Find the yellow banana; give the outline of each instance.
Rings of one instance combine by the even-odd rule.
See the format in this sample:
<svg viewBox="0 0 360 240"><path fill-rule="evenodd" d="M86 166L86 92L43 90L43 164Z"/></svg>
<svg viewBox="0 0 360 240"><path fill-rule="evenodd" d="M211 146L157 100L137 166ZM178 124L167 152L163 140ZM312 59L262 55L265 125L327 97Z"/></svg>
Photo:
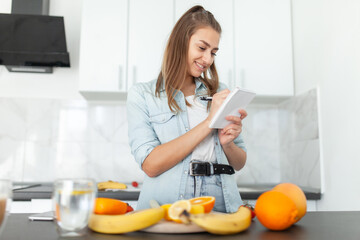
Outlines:
<svg viewBox="0 0 360 240"><path fill-rule="evenodd" d="M210 233L223 235L232 234L238 233L247 229L251 224L251 211L245 207L240 207L237 212L231 214L221 213L213 213L194 215L190 215L190 220Z"/></svg>
<svg viewBox="0 0 360 240"><path fill-rule="evenodd" d="M89 228L96 232L112 234L117 234L130 232L140 230L144 228L148 227L160 221L164 217L165 209L158 207L160 208L154 208L136 211L130 212L126 214L120 215L104 215L92 214L89 221Z"/></svg>
<svg viewBox="0 0 360 240"><path fill-rule="evenodd" d="M112 181L110 180L106 182L101 182L97 183L98 190L113 189L126 189L127 187L127 185L123 183Z"/></svg>

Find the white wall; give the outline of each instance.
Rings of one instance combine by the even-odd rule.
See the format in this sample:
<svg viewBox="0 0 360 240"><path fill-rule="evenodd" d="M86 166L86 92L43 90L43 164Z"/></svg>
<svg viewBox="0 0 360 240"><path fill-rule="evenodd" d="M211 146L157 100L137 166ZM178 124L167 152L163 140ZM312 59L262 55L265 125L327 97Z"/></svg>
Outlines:
<svg viewBox="0 0 360 240"><path fill-rule="evenodd" d="M50 4L49 15L64 17L68 52L70 53L70 60L71 68L53 68L54 72L50 74L24 73L11 73L2 65L0 65L0 97L24 97L47 98L65 98L72 99L83 98L78 92L79 58L80 31L81 27L81 12L82 0L50 0ZM0 0L0 13L11 13L11 0Z"/></svg>
<svg viewBox="0 0 360 240"><path fill-rule="evenodd" d="M360 1L356 0L292 0L293 9L294 60L296 95L317 86L319 90L320 124L320 138L322 142L323 197L318 203L318 210L360 210L360 193L359 189L360 183L360 156L359 152L360 138L360 8Z"/></svg>

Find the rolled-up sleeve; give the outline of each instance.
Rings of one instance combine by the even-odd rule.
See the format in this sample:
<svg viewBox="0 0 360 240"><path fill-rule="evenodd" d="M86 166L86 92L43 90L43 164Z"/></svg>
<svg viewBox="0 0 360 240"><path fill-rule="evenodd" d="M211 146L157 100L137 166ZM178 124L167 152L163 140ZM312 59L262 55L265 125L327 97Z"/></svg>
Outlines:
<svg viewBox="0 0 360 240"><path fill-rule="evenodd" d="M236 138L235 138L233 142L239 147L245 151L246 153L247 151L246 146L242 136L242 134L238 134L240 135Z"/></svg>
<svg viewBox="0 0 360 240"><path fill-rule="evenodd" d="M146 158L150 153L156 146L160 145L160 142L150 122L150 118L148 108L146 102L146 97L142 88L141 84L135 84L128 92L127 101L126 105L127 109L128 133L129 142L132 154L142 170L142 164Z"/></svg>

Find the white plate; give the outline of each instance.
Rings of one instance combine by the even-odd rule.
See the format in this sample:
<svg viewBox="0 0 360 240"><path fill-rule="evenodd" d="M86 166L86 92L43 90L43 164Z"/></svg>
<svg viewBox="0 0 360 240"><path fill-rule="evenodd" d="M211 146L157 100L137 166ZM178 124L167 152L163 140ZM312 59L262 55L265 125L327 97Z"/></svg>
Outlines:
<svg viewBox="0 0 360 240"><path fill-rule="evenodd" d="M205 230L195 224L192 223L188 224L184 224L163 220L162 220L156 224L149 227L141 230L141 231L153 233L175 233L173 234L179 233L177 234L186 233L192 233L205 232Z"/></svg>

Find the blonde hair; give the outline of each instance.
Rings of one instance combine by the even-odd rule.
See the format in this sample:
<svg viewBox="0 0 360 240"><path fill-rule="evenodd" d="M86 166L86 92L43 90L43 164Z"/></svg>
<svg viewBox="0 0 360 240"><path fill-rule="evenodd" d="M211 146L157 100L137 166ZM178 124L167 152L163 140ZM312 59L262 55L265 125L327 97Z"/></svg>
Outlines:
<svg viewBox="0 0 360 240"><path fill-rule="evenodd" d="M158 98L160 95L160 90L164 87L167 95L169 108L173 112L178 112L181 110L175 100L175 97L180 90L183 84L187 74L187 60L189 45L189 41L192 35L199 29L205 27L211 27L221 35L221 27L214 17L213 14L206 10L201 6L198 5L191 8L181 16L175 25L168 40L163 58L162 67L157 80L155 93ZM199 79L201 81L206 85L208 96L213 96L216 92L219 85L219 81L215 63L213 63L209 69L210 76L208 78L206 70Z"/></svg>

